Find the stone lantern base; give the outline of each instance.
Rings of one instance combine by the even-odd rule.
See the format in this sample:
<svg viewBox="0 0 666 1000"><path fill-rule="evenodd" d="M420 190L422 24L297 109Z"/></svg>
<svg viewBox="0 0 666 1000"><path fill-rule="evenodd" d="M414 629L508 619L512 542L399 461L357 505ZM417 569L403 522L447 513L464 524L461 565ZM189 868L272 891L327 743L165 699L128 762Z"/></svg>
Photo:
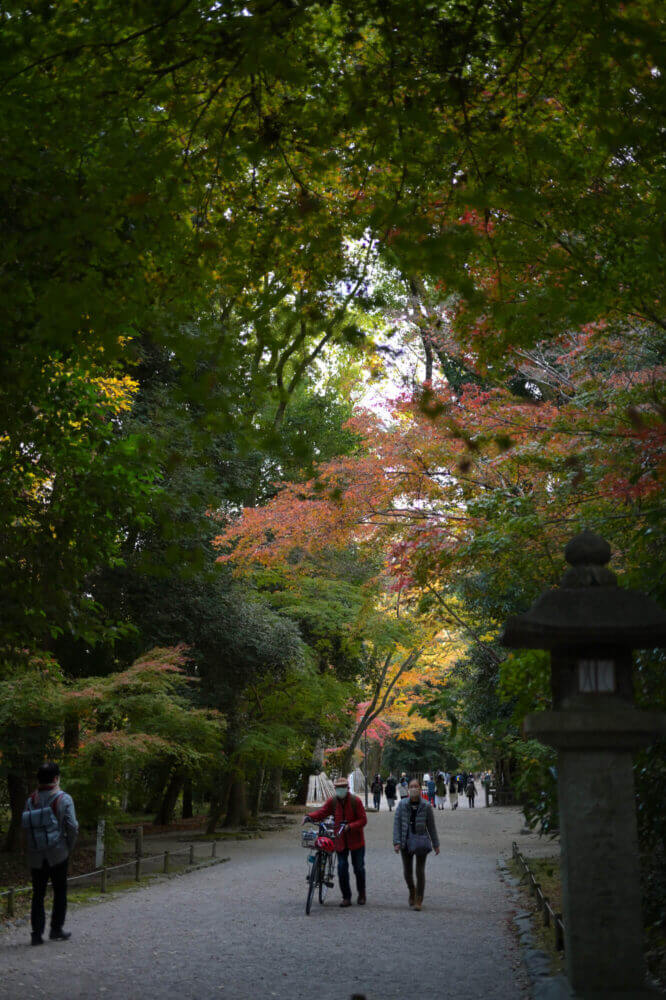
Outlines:
<svg viewBox="0 0 666 1000"><path fill-rule="evenodd" d="M650 743L664 727L664 715L630 708L565 712L551 711L526 716L525 733L558 749L558 788L560 817L563 906L567 974L576 996L588 1000L630 1000L653 996L645 984L637 828L634 800L632 750Z"/></svg>

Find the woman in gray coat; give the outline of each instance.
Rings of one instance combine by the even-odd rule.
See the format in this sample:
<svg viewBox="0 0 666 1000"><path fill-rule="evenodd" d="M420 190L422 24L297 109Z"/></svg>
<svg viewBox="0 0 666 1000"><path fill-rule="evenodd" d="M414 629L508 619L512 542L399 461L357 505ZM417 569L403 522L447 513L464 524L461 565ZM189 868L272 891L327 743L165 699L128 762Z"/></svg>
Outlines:
<svg viewBox="0 0 666 1000"><path fill-rule="evenodd" d="M427 852L414 851L415 840L428 838L437 856L440 852L439 841L435 824L434 811L431 805L422 798L419 780L415 778L409 782L409 796L400 802L395 812L393 835L394 850L402 856L404 878L409 890L409 906L416 910L421 910L425 887L425 868ZM414 881L414 857L416 861L416 885Z"/></svg>

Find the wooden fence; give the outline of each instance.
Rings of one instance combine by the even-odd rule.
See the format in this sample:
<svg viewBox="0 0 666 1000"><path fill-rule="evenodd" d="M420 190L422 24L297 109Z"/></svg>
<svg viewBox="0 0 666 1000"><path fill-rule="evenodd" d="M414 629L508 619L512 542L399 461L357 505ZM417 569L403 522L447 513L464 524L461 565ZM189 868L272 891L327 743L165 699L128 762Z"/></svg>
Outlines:
<svg viewBox="0 0 666 1000"><path fill-rule="evenodd" d="M555 912L530 868L528 862L518 848L517 843L513 841L512 846L513 858L521 865L528 882L529 889L536 901L537 913L540 913L544 926L552 927L555 947L559 951L564 951L564 926L561 913Z"/></svg>
<svg viewBox="0 0 666 1000"><path fill-rule="evenodd" d="M188 865L195 865L195 845L192 843L180 850L163 852L155 855L143 856L143 832L140 827L136 837L136 856L131 861L108 867L102 867L87 873L68 877L67 884L86 879L99 879L101 893L106 893L109 874L125 869L133 869L135 882L139 882L144 873L144 867L155 861L159 862L158 868L164 873L169 873L171 861L174 857L184 854L188 854ZM16 895L32 892L32 886L11 888L0 893L0 898L5 897L5 916L10 917L14 916ZM197 860L217 859L217 842L213 840L210 854L205 859L201 857Z"/></svg>

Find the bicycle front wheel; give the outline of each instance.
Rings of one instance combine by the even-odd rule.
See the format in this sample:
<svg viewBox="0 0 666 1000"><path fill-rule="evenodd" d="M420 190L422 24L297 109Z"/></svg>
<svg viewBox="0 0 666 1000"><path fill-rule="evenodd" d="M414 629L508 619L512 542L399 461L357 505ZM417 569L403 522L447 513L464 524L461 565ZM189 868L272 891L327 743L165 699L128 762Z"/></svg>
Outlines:
<svg viewBox="0 0 666 1000"><path fill-rule="evenodd" d="M318 883L320 875L320 860L321 854L317 853L311 867L308 884L308 888L305 911L308 916L310 913L316 887Z"/></svg>
<svg viewBox="0 0 666 1000"><path fill-rule="evenodd" d="M328 861L327 857L323 853L320 857L320 875L318 887L319 904L324 904L328 891L327 881L330 881L330 877L331 873L330 868L327 872Z"/></svg>

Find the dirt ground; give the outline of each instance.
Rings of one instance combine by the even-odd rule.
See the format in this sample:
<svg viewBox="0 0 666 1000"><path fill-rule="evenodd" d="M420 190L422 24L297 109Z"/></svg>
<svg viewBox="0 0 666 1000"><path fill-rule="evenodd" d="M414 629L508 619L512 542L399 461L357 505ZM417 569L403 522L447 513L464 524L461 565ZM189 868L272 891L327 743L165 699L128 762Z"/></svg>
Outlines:
<svg viewBox="0 0 666 1000"><path fill-rule="evenodd" d="M257 998L344 1000L361 995L373 1000L456 998L460 1000L525 1000L530 994L511 927L511 904L496 871L497 855L509 856L513 838L541 853L538 839L520 835L522 821L519 809L496 808L437 812L442 849L440 857L428 857L426 899L420 914L409 909L398 856L392 852L392 816L387 812L371 813L366 831L367 849L368 905L340 910L337 884L322 907L315 902L311 916L305 916L306 852L301 848L298 824L260 839L224 843L229 863L188 874L89 906L72 908L67 921L71 941L30 948L28 927L14 929L0 936L0 998L89 1000L96 998L206 1000L213 997L241 1000Z"/></svg>

